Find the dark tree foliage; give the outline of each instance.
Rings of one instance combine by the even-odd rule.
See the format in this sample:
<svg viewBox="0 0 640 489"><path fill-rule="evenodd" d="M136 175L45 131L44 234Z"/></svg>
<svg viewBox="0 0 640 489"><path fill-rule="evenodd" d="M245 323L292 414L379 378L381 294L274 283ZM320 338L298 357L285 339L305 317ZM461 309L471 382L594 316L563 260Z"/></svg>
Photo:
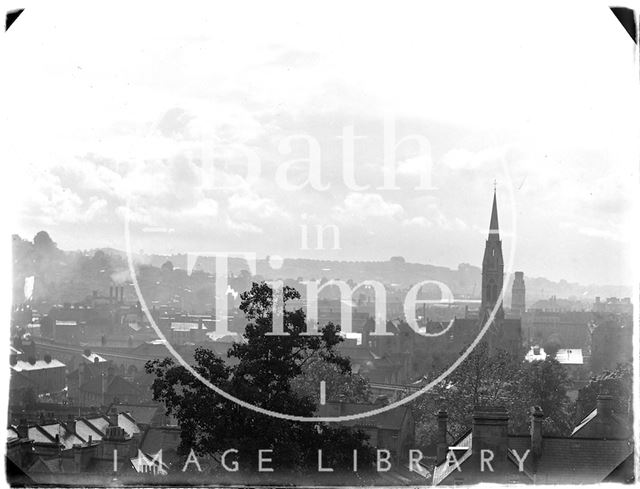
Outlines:
<svg viewBox="0 0 640 489"><path fill-rule="evenodd" d="M300 395L313 398L315 402L319 402L320 392L318 387L321 381L325 381L326 391L326 401L333 402L367 403L371 401L371 391L368 379L358 374L345 374L337 365L319 358L314 358L304 365L302 374L292 380L292 388Z"/></svg>
<svg viewBox="0 0 640 489"><path fill-rule="evenodd" d="M605 371L596 376L592 377L587 385L580 390L578 402L581 407L576 414L578 418L580 418L596 408L598 394L605 394L613 396L614 402L614 411L621 414L626 414L631 413L633 388L633 373L631 364L619 364L617 368L611 371ZM581 419L574 419L578 422Z"/></svg>
<svg viewBox="0 0 640 489"><path fill-rule="evenodd" d="M545 433L549 435L567 435L571 430L571 403L566 394L569 384L565 368L554 358L547 357L545 361L523 362L517 372L517 379L512 392L511 414L513 426L516 432L526 433L530 422L528 412L533 405L542 408L545 417L543 428Z"/></svg>
<svg viewBox="0 0 640 489"><path fill-rule="evenodd" d="M544 350L548 357L554 358L558 352L563 346L562 341L560 337L557 333L553 333L546 339L542 346Z"/></svg>
<svg viewBox="0 0 640 489"><path fill-rule="evenodd" d="M532 406L541 406L545 414L545 432L551 434L566 434L569 428L570 408L569 400L566 395L567 383L566 373L556 360L546 360L542 362L522 362L521 358L499 349L491 350L483 340L456 370L428 393L415 402L413 406L417 430L417 438L422 446L427 447L434 441L437 431L436 414L439 409L445 409L448 414L448 431L452 439L458 438L472 426L474 407L479 406L503 406L508 410L510 421L510 431L518 433L527 433L529 424L528 412Z"/></svg>
<svg viewBox="0 0 640 489"><path fill-rule="evenodd" d="M305 422L292 422L261 414L232 402L205 386L185 369L170 359L149 361L145 367L147 372L156 376L152 386L153 398L164 403L169 413L176 417L181 428L181 443L178 452L185 456L191 448L199 455L214 455L230 448L239 449L239 462L244 465L243 470L257 469L256 460L259 449L273 449L273 467L292 469L317 465L317 449L323 449L324 464L338 469L350 467L354 448L359 450L358 459L363 468L372 462L372 450L367 447L365 434L335 425ZM351 376L350 360L338 354L334 347L343 339L339 336L339 327L328 323L317 336L303 335L306 330L306 317L301 309L290 311L286 309L286 302L300 297L297 291L288 287L283 288L284 309L283 326L286 336L267 335L272 331L272 290L266 283L254 284L249 292L242 294L240 308L249 320L244 336L247 342L233 344L227 355L239 361L231 367L209 349L197 348L195 354L195 370L210 382L228 393L253 405L276 412L308 417L314 416L317 407L313 397L301 395L292 389L292 380L303 374L305 365L318 359L334 366L342 375Z"/></svg>

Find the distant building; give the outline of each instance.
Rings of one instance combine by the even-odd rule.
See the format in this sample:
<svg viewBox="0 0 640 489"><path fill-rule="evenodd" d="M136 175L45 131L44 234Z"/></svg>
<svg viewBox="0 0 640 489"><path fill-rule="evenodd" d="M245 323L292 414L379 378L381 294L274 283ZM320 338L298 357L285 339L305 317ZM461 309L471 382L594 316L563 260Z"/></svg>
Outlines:
<svg viewBox="0 0 640 489"><path fill-rule="evenodd" d="M116 375L114 367L110 367L105 370L92 368L92 365L81 365L77 371L70 375L70 384L74 386L70 391L73 403L80 406L106 406L115 402L134 403L138 403L150 397L149 393L145 393L142 389L120 375Z"/></svg>
<svg viewBox="0 0 640 489"><path fill-rule="evenodd" d="M633 315L633 305L629 297L620 299L615 297L608 298L602 302L600 297L596 297L592 308L593 312L600 313L607 313Z"/></svg>
<svg viewBox="0 0 640 489"><path fill-rule="evenodd" d="M447 345L442 345L449 353L449 359L457 357L462 349L472 342L486 324L495 310L494 318L485 336L491 349L500 349L519 356L522 348L522 339L521 322L519 318L505 318L504 310L500 295L504 284L504 263L499 230L496 192L494 192L488 237L486 241L483 259L482 276L481 302L477 318L469 317L454 320L453 326L447 336L435 338L442 342L444 338L449 340Z"/></svg>
<svg viewBox="0 0 640 489"><path fill-rule="evenodd" d="M531 305L529 309L531 311L537 311L553 313L580 312L585 311L585 304L582 302L577 300L557 298L556 296L552 296L548 299L540 300Z"/></svg>
<svg viewBox="0 0 640 489"><path fill-rule="evenodd" d="M520 271L516 271L512 287L511 306L511 312L519 316L520 316L525 312L526 308L526 289L524 279L524 273Z"/></svg>
<svg viewBox="0 0 640 489"><path fill-rule="evenodd" d="M618 364L623 363L632 362L633 328L630 320L623 320L614 316L607 317L598 317L592 325L590 339L591 337L591 370L594 375L607 370L615 369Z"/></svg>
<svg viewBox="0 0 640 489"><path fill-rule="evenodd" d="M499 231L496 191L494 190L493 202L489 230L488 238L486 242L482 268L482 300L479 313L481 320L485 320L490 314L498 302L503 287L504 271L504 265L501 242ZM499 319L505 318L502 304L500 304L495 317Z"/></svg>
<svg viewBox="0 0 640 489"><path fill-rule="evenodd" d="M567 373L568 377L572 382L572 387L568 393L569 397L573 400L577 399L578 392L574 385L580 385L580 381L586 381L588 377L588 366L583 355L583 350L578 348L563 348L558 350L554 358L564 367ZM543 361L549 356L542 347L536 345L531 347L525 356L525 361L531 362L536 361Z"/></svg>
<svg viewBox="0 0 640 489"><path fill-rule="evenodd" d="M66 386L66 368L65 364L48 356L42 360L36 360L32 357L28 360L12 360L10 385L11 395L20 395L19 392L28 389L33 389L35 395L60 393Z"/></svg>
<svg viewBox="0 0 640 489"><path fill-rule="evenodd" d="M522 316L522 331L528 345L544 344L547 339L552 336L558 337L560 344L582 349L586 352L590 347L590 325L594 319L593 313L589 311L559 311L543 310L531 307Z"/></svg>

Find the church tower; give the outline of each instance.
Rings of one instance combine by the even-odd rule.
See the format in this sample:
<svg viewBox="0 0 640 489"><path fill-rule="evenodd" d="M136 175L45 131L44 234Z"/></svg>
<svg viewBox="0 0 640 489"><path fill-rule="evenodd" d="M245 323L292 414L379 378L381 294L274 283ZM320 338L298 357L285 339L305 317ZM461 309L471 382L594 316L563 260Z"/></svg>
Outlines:
<svg viewBox="0 0 640 489"><path fill-rule="evenodd" d="M524 275L522 271L516 271L515 276L512 287L512 292L511 309L512 313L516 314L521 317L525 311L526 307L526 289L524 279Z"/></svg>
<svg viewBox="0 0 640 489"><path fill-rule="evenodd" d="M499 231L496 192L494 187L493 205L491 215L488 238L486 242L482 268L482 294L480 312L480 319L483 320L490 314L499 298L503 286L504 266L502 248ZM501 303L496 315L496 319L504 319L504 313Z"/></svg>

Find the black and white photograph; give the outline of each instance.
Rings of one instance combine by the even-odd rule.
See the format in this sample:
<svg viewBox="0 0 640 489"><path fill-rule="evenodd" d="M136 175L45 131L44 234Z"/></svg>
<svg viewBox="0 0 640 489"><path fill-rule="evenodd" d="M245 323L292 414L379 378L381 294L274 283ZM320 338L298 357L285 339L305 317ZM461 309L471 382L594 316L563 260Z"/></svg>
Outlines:
<svg viewBox="0 0 640 489"><path fill-rule="evenodd" d="M638 9L605 1L515 2L336 1L26 2L10 0L2 11L0 137L4 207L3 261L6 368L0 392L6 427L4 483L9 487L386 487L635 484L638 470L639 346L640 64L638 60Z"/></svg>

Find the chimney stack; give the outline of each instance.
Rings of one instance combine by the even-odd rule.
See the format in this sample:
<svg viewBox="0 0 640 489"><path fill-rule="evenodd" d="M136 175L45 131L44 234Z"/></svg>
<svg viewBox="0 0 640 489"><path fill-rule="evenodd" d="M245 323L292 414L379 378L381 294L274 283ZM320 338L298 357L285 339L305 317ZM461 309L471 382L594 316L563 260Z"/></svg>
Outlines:
<svg viewBox="0 0 640 489"><path fill-rule="evenodd" d="M19 438L25 439L28 438L28 426L27 421L25 418L21 418L19 424L16 429Z"/></svg>
<svg viewBox="0 0 640 489"><path fill-rule="evenodd" d="M609 419L613 414L613 396L605 394L599 394L597 397L597 412L598 416L602 419Z"/></svg>
<svg viewBox="0 0 640 489"><path fill-rule="evenodd" d="M79 474L82 470L82 459L81 444L74 444L72 448L73 449L74 465L74 472Z"/></svg>
<svg viewBox="0 0 640 489"><path fill-rule="evenodd" d="M616 428L618 423L615 423L613 418L614 414L614 400L613 396L606 394L599 394L597 397L597 428L599 432L599 436L606 440L617 436L622 436Z"/></svg>
<svg viewBox="0 0 640 489"><path fill-rule="evenodd" d="M508 437L507 433L508 421L508 414L503 406L496 407L478 407L474 410L473 417L473 455L480 454L482 449L487 449L492 450L497 465L507 461L507 453Z"/></svg>
<svg viewBox="0 0 640 489"><path fill-rule="evenodd" d="M68 431L75 435L76 433L76 422L73 415L69 414L67 418L67 421L66 426Z"/></svg>
<svg viewBox="0 0 640 489"><path fill-rule="evenodd" d="M116 408L112 408L109 412L108 419L109 417L109 426L118 426L118 415L117 410Z"/></svg>
<svg viewBox="0 0 640 489"><path fill-rule="evenodd" d="M447 435L447 427L448 415L445 410L441 409L437 414L437 422L438 426L437 439L437 455L436 464L442 463L446 458L448 450Z"/></svg>
<svg viewBox="0 0 640 489"><path fill-rule="evenodd" d="M539 406L531 407L530 427L531 443L531 452L534 468L537 466L537 462L542 454L542 445L543 441L542 430L542 425L544 417L544 414L542 410Z"/></svg>
<svg viewBox="0 0 640 489"><path fill-rule="evenodd" d="M101 398L102 405L105 405L106 403L107 380L107 374L104 372L102 372L101 377Z"/></svg>

